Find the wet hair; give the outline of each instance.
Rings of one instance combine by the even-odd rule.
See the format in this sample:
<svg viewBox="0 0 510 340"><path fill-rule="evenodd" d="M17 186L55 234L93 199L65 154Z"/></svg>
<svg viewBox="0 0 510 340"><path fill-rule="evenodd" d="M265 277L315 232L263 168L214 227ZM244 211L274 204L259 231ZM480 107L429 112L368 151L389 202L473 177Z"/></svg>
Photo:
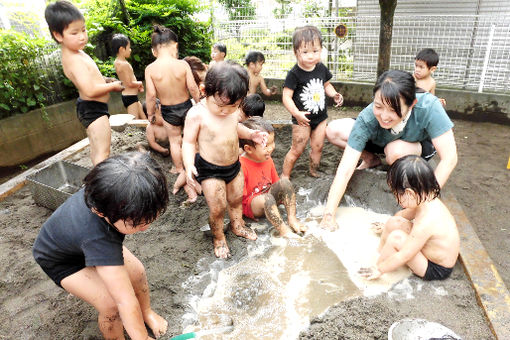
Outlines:
<svg viewBox="0 0 510 340"><path fill-rule="evenodd" d="M62 1L57 1L48 5L45 10L45 18L50 30L51 37L58 43L58 42L52 33L56 32L63 36L63 32L69 25L71 23L78 20L85 21L84 17L77 7L75 7L71 2L64 0L60 0Z"/></svg>
<svg viewBox="0 0 510 340"><path fill-rule="evenodd" d="M223 43L218 43L220 42L213 44L213 49L217 49L219 52L223 52L225 55L226 57L227 52L227 48L225 44Z"/></svg>
<svg viewBox="0 0 510 340"><path fill-rule="evenodd" d="M208 71L205 80L205 92L207 97L217 95L224 99L229 99L225 104L230 105L245 98L249 87L249 77L246 69L237 63L230 60L214 64Z"/></svg>
<svg viewBox="0 0 510 340"><path fill-rule="evenodd" d="M374 87L373 92L374 95L380 90L381 97L384 102L394 109L398 116L402 117L400 97L402 98L407 106L411 106L416 98L416 86L414 78L411 73L398 70L390 70L384 72L378 79Z"/></svg>
<svg viewBox="0 0 510 340"><path fill-rule="evenodd" d="M241 123L242 124L247 127L254 130L258 130L269 133L274 133L274 129L272 125L266 120L261 117L250 117L250 118ZM240 147L244 149L244 145L249 145L253 147L255 147L256 143L253 140L249 139L240 139L239 142Z"/></svg>
<svg viewBox="0 0 510 340"><path fill-rule="evenodd" d="M250 94L244 98L241 104L241 108L244 113L247 117L263 117L263 114L265 110L265 103L259 94Z"/></svg>
<svg viewBox="0 0 510 340"><path fill-rule="evenodd" d="M96 165L84 179L85 189L85 201L88 207L107 217L112 224L120 220L125 221L129 220L136 226L142 223L150 223L165 211L169 199L165 175L160 165L146 153L138 152L131 152L113 156Z"/></svg>
<svg viewBox="0 0 510 340"><path fill-rule="evenodd" d="M183 59L189 64L189 65L192 71L193 76L197 86L199 86L201 82L200 76L199 76L198 72L202 72L207 70L206 66L198 57L194 56L188 56Z"/></svg>
<svg viewBox="0 0 510 340"><path fill-rule="evenodd" d="M418 200L417 205L425 201L434 199L440 196L440 187L437 181L432 167L422 157L414 155L407 155L397 160L392 164L387 173L387 182L391 190L400 205L401 199L406 189L412 189L418 196Z"/></svg>
<svg viewBox="0 0 510 340"><path fill-rule="evenodd" d="M173 42L176 43L178 42L178 37L176 33L175 33L170 29L160 25L154 25L153 28L153 32L151 38L152 42L150 47L154 48L159 45L171 43Z"/></svg>
<svg viewBox="0 0 510 340"><path fill-rule="evenodd" d="M252 51L248 52L245 58L245 65L249 65L250 63L265 62L265 58L262 52L256 51Z"/></svg>
<svg viewBox="0 0 510 340"><path fill-rule="evenodd" d="M322 36L320 31L317 27L308 25L306 26L300 27L295 30L292 37L293 47L294 52L297 52L303 43L304 44L314 43L318 40L321 48L322 48Z"/></svg>
<svg viewBox="0 0 510 340"><path fill-rule="evenodd" d="M130 41L129 40L127 36L123 34L118 33L113 35L111 43L112 55L117 55L119 51L120 47L122 47L126 48Z"/></svg>
<svg viewBox="0 0 510 340"><path fill-rule="evenodd" d="M415 60L419 60L424 61L429 69L434 66L437 66L439 61L439 55L433 49L429 48L422 49L424 50L419 51L415 58Z"/></svg>
<svg viewBox="0 0 510 340"><path fill-rule="evenodd" d="M142 109L146 117L147 118L148 118L147 109L147 105L145 100L144 99L141 103L142 105ZM159 109L160 105L160 101L157 97L156 99L156 110Z"/></svg>

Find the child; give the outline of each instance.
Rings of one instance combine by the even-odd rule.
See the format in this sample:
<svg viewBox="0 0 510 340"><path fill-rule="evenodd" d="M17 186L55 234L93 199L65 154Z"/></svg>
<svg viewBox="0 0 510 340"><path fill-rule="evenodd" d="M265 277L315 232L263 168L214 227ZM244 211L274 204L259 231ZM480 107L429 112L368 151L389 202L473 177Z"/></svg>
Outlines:
<svg viewBox="0 0 510 340"><path fill-rule="evenodd" d="M95 307L99 313L98 318L99 329L105 339L124 339L123 325L131 339L149 339L144 323L148 325L156 337L166 333L168 323L151 309L148 282L143 264L122 244L125 236L146 230L157 217L164 212L168 202L168 195L165 177L159 165L145 153L134 152L113 156L95 166L84 180L84 187L72 196L55 211L43 225L35 241L33 248L33 256L44 271L57 285Z"/></svg>
<svg viewBox="0 0 510 340"><path fill-rule="evenodd" d="M360 269L359 273L370 280L376 279L384 273L392 271L405 264L418 276L426 280L441 280L449 277L458 257L460 240L459 235L454 218L439 198L440 188L431 166L421 156L409 155L394 161L387 174L387 181L398 202L404 209L388 220L382 231L380 249L380 256L375 267Z"/></svg>
<svg viewBox="0 0 510 340"><path fill-rule="evenodd" d="M242 122L252 117L262 117L265 110L265 104L260 95L255 93L249 95L244 98L241 104L241 109L239 112L239 121Z"/></svg>
<svg viewBox="0 0 510 340"><path fill-rule="evenodd" d="M289 226L297 233L304 232L308 229L298 221L296 217L296 198L294 190L291 183L288 179L279 179L271 155L275 148L274 139L274 130L271 124L259 117L254 117L243 122L243 125L253 130L265 131L269 134L266 146L255 144L252 140L240 139L240 146L244 149L244 153L240 158L241 165L244 176L244 187L242 203L244 215L252 219L265 215L269 222L274 226L281 236L288 237L294 235ZM278 210L278 204L284 204L288 217L288 226L283 220Z"/></svg>
<svg viewBox="0 0 510 340"><path fill-rule="evenodd" d="M148 143L150 148L166 157L170 152L168 148L169 142L167 132L164 126L160 126L150 122L146 127L146 135ZM156 103L155 110L157 115L161 114L160 102L159 99L156 99ZM146 103L145 100L142 104L142 108L145 115L147 115Z"/></svg>
<svg viewBox="0 0 510 340"><path fill-rule="evenodd" d="M206 97L197 105L191 109L186 120L183 143L183 158L186 171L186 178L189 185L197 188L197 180L200 184L209 208L209 223L213 236L214 253L217 257L226 258L230 256L223 229L223 219L227 204L230 218L230 229L235 234L254 241L257 237L255 232L246 226L242 218L242 197L244 181L239 160L239 138L250 139L258 143L264 143L267 138L267 133L250 129L238 123L237 111L242 100L246 95L249 82L247 72L238 64L229 61L216 64L210 68L206 75L205 86ZM200 152L196 153L196 143Z"/></svg>
<svg viewBox="0 0 510 340"><path fill-rule="evenodd" d="M416 82L416 86L431 94L435 95L436 82L432 76L437 69L439 58L438 54L431 48L427 48L422 50L416 55L415 60L415 68L413 76L414 76ZM446 100L442 98L438 98L443 106L446 106Z"/></svg>
<svg viewBox="0 0 510 340"><path fill-rule="evenodd" d="M114 91L120 92L125 89L120 81L106 82L93 60L82 51L88 41L84 18L80 11L68 1L58 1L47 6L45 16L52 37L61 46L62 56L62 64L64 73L78 89L79 95L77 102L77 115L80 121L85 128L90 141L90 154L93 166L107 158L110 152L111 134L108 109L109 92Z"/></svg>
<svg viewBox="0 0 510 340"><path fill-rule="evenodd" d="M258 51L250 51L246 56L245 61L248 71L250 79L249 94L255 94L259 85L263 94L267 96L275 95L277 92L277 88L274 84L269 90L266 85L264 78L260 75L265 59L264 55Z"/></svg>
<svg viewBox="0 0 510 340"><path fill-rule="evenodd" d="M170 151L174 168L170 172L179 174L176 183L185 178L182 160L182 130L187 112L193 105L190 99L190 94L197 103L201 97L190 67L185 61L177 59L178 47L178 36L171 30L161 26L154 26L154 31L152 35L152 47L156 60L145 68L145 76L147 91L146 99L149 121L158 125L162 125L155 112L156 97L160 99L162 116L169 139ZM185 188L188 194L188 199L192 201L196 200L196 195L191 188Z"/></svg>
<svg viewBox="0 0 510 340"><path fill-rule="evenodd" d="M200 98L203 98L205 92L204 91L205 89L204 84L205 76L207 72L207 67L198 57L194 56L188 56L183 59L189 64L189 65L192 71L193 76L196 83L199 89L200 93Z"/></svg>
<svg viewBox="0 0 510 340"><path fill-rule="evenodd" d="M112 39L112 50L116 57L114 65L117 75L125 87L124 91L122 93L122 101L127 110L128 113L133 115L137 119L145 119L141 103L138 99L138 92L143 92L144 90L142 81L137 81L132 67L126 59L130 57L131 53L130 41L124 34L115 34Z"/></svg>
<svg viewBox="0 0 510 340"><path fill-rule="evenodd" d="M292 115L292 145L284 160L282 178L289 178L295 163L303 152L309 139L311 148L310 157L310 176L318 177L317 171L319 166L325 135L327 112L325 95L333 98L337 107L343 103L343 96L337 92L329 81L332 77L331 72L320 62L322 46L322 37L320 31L314 26L305 26L296 29L293 35L293 49L298 63L289 71L285 80L282 98L283 104Z"/></svg>
<svg viewBox="0 0 510 340"><path fill-rule="evenodd" d="M210 67L219 62L224 61L225 58L227 53L227 49L225 44L221 43L215 43L213 46L211 56L212 61L211 61L209 65Z"/></svg>

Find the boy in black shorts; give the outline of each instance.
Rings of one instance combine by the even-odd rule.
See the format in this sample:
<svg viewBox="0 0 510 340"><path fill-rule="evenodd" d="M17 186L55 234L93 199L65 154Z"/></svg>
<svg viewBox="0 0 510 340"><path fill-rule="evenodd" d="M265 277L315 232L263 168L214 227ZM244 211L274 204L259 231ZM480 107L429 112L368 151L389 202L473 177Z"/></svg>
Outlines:
<svg viewBox="0 0 510 340"><path fill-rule="evenodd" d="M94 306L99 311L98 320L99 327L104 339L124 339L123 326L132 339L149 339L144 323L150 327L156 337L166 333L167 322L151 309L148 282L143 264L123 245L124 236L146 230L157 217L164 212L168 202L168 195L165 177L159 165L145 153L133 152L109 158L95 166L84 180L84 187L72 196L57 209L43 225L33 247L34 258L44 271L58 286Z"/></svg>

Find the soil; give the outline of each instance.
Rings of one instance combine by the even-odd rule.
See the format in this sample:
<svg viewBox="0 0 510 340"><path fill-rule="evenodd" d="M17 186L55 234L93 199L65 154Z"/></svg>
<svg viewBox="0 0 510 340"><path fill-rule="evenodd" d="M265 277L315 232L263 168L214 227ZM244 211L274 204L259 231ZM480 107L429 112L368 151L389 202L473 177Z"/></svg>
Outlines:
<svg viewBox="0 0 510 340"><path fill-rule="evenodd" d="M41 225L51 215L51 211L35 204L28 188L24 188L0 202L0 302L0 339L100 339L95 309L55 286L36 264L31 256L31 247ZM467 339L494 339L461 266L457 264L450 279L442 282L424 282L414 277L394 287L389 293L372 298L358 298L342 302L311 322L310 327L301 333L301 339L385 339L391 323L406 317L422 318L441 323ZM205 289L207 282L191 287L184 283L216 260L213 254L210 236L200 231L200 227L207 224L208 208L202 196L192 207L181 206L186 196L182 192L171 198L166 212L145 232L126 237L125 244L145 265L149 281L153 308L169 321L169 330L163 339L180 334L183 328L183 316L191 311L189 296L199 294ZM506 257L510 244L510 226L508 220L510 204L506 198L510 197L510 170L505 169L510 150L508 142L510 127L493 124L455 120L455 132L459 154L459 162L445 189L453 191L496 265L508 287L510 283L510 266ZM292 180L296 187L316 188L317 198L324 199L342 153L327 142L321 163L321 179L313 179L307 175L307 157L301 156L294 170ZM137 142L144 140L144 133L141 129L129 128L122 133L113 132L112 153L134 150ZM290 145L290 128L286 126L276 131L276 149L273 155L278 172ZM227 241L233 254L232 263L239 261L246 253L247 246L250 242L227 233ZM281 105L269 103L266 108L266 119L287 121L289 116ZM356 172L351 185L373 188L372 171ZM330 119L357 116L358 108L345 110L330 108ZM88 152L84 151L70 158L72 162L90 166ZM170 159L154 154L155 158L168 170L172 167ZM385 183L381 177L375 186L383 188ZM169 182L175 180L175 175L168 174ZM379 203L392 200L377 198Z"/></svg>

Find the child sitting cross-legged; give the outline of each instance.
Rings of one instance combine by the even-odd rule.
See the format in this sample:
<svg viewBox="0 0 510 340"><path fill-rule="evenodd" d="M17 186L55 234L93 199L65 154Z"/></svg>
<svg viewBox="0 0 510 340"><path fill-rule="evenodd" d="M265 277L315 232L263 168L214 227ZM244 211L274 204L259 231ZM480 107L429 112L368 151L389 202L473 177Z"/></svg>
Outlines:
<svg viewBox="0 0 510 340"><path fill-rule="evenodd" d="M252 117L243 122L245 126L251 129L264 131L268 133L268 140L265 146L257 144L250 140L240 139L240 147L243 148L244 152L240 159L242 169L244 176L244 185L242 205L243 205L243 214L252 219L256 217L265 216L277 230L281 236L288 237L293 235L292 230L297 233L304 232L308 229L304 225L300 223L296 216L296 196L292 185L289 179L280 179L276 171L271 155L275 148L274 137L274 130L271 124L265 120L259 117ZM281 216L278 209L278 204L284 204L288 217L288 226Z"/></svg>

